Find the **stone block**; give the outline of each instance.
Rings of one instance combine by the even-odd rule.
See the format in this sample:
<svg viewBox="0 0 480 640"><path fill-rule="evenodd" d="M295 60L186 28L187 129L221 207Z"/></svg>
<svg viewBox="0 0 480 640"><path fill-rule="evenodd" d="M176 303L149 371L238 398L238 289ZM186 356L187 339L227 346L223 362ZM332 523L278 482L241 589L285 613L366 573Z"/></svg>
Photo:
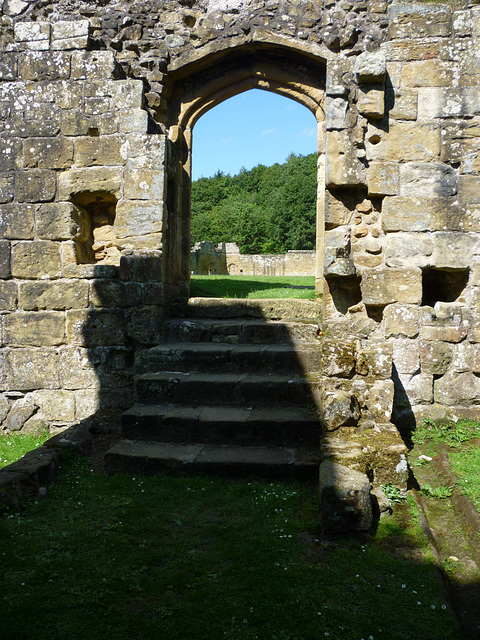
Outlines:
<svg viewBox="0 0 480 640"><path fill-rule="evenodd" d="M480 87L474 87L450 88L436 87L427 87L419 89L418 97L418 121L423 122L439 118L453 118L472 117L480 113Z"/></svg>
<svg viewBox="0 0 480 640"><path fill-rule="evenodd" d="M359 113L360 113L368 118L378 119L383 117L385 113L385 93L382 87L381 90L375 86L367 85L359 88L357 99L357 106Z"/></svg>
<svg viewBox="0 0 480 640"><path fill-rule="evenodd" d="M458 200L453 197L442 197L434 198L417 196L419 197L389 197L385 198L382 209L383 226L386 231L449 231L458 231L469 230L468 226L465 226L465 209L458 204Z"/></svg>
<svg viewBox="0 0 480 640"><path fill-rule="evenodd" d="M372 342L359 345L357 349L356 362L356 370L359 375L369 378L382 379L380 380L390 379L392 374L392 363L393 351L391 343Z"/></svg>
<svg viewBox="0 0 480 640"><path fill-rule="evenodd" d="M397 373L402 374L410 374L412 375L420 372L420 356L417 341L413 341L408 339L397 339L392 341L393 353L393 366Z"/></svg>
<svg viewBox="0 0 480 640"><path fill-rule="evenodd" d="M54 199L56 191L56 175L54 171L43 169L29 169L31 170L17 172L16 179L16 193L18 202L28 202L32 203L39 202L46 202Z"/></svg>
<svg viewBox="0 0 480 640"><path fill-rule="evenodd" d="M26 421L35 413L39 406L35 402L32 397L27 396L19 399L14 402L3 425L2 425L4 429L8 429L10 431L20 431L23 427Z"/></svg>
<svg viewBox="0 0 480 640"><path fill-rule="evenodd" d="M436 232L433 236L433 252L431 265L438 268L464 269L470 267L474 255L478 255L480 251L480 242L476 234L472 233L450 232Z"/></svg>
<svg viewBox="0 0 480 640"><path fill-rule="evenodd" d="M0 284L0 311L13 311L16 309L17 297L17 285L15 282L7 281L2 281Z"/></svg>
<svg viewBox="0 0 480 640"><path fill-rule="evenodd" d="M11 250L10 243L6 240L0 240L0 278L6 278L10 277L11 271Z"/></svg>
<svg viewBox="0 0 480 640"><path fill-rule="evenodd" d="M112 308L119 307L129 307L141 305L142 293L141 285L129 282L120 282L116 280L96 278L92 284L91 297L91 302L95 308L108 307Z"/></svg>
<svg viewBox="0 0 480 640"><path fill-rule="evenodd" d="M384 306L396 302L400 302L414 304L420 304L422 297L422 275L420 269L390 269L373 269L363 273L361 284L362 298L365 305L378 306Z"/></svg>
<svg viewBox="0 0 480 640"><path fill-rule="evenodd" d="M361 54L356 57L354 67L354 72L357 82L361 84L374 82L383 83L386 75L386 60L384 51L377 51L375 52L366 52Z"/></svg>
<svg viewBox="0 0 480 640"><path fill-rule="evenodd" d="M112 135L114 136L90 137L77 137L75 140L75 165L88 167L97 165L104 166L123 166L125 163L125 152L124 147L126 139L122 136Z"/></svg>
<svg viewBox="0 0 480 640"><path fill-rule="evenodd" d="M4 389L17 389L23 391L34 390L46 388L58 388L59 384L58 363L58 356L55 348L27 348L5 349L3 355L3 361L5 365L5 372Z"/></svg>
<svg viewBox="0 0 480 640"><path fill-rule="evenodd" d="M23 154L24 162L24 168L55 169L60 169L69 168L73 163L73 142L65 138L49 139L42 138L38 139L32 138L25 142Z"/></svg>
<svg viewBox="0 0 480 640"><path fill-rule="evenodd" d="M474 345L464 342L458 344L452 345L453 356L452 357L450 367L450 371L456 373L464 373L473 370L473 355Z"/></svg>
<svg viewBox="0 0 480 640"><path fill-rule="evenodd" d="M457 190L457 181L456 172L450 166L438 163L408 162L400 166L399 196L403 196L444 197L454 195Z"/></svg>
<svg viewBox="0 0 480 640"><path fill-rule="evenodd" d="M368 179L368 193L371 195L395 195L398 193L399 185L399 170L398 163L384 162L371 162L367 171Z"/></svg>
<svg viewBox="0 0 480 640"><path fill-rule="evenodd" d="M159 171L167 164L170 143L166 135L138 135L133 134L128 137L128 156L126 165L127 169L141 169Z"/></svg>
<svg viewBox="0 0 480 640"><path fill-rule="evenodd" d="M428 341L442 341L454 343L461 342L467 336L468 330L467 326L463 324L459 326L451 326L440 324L437 326L422 326L420 332L420 339Z"/></svg>
<svg viewBox="0 0 480 640"><path fill-rule="evenodd" d="M400 233L388 234L386 239L385 248L385 261L387 266L392 267L421 267L429 265L432 261L433 245L432 237L427 235L412 233Z"/></svg>
<svg viewBox="0 0 480 640"><path fill-rule="evenodd" d="M391 304L386 307L384 311L384 329L386 338L395 337L406 337L413 338L419 335L419 311L418 307L398 304Z"/></svg>
<svg viewBox="0 0 480 640"><path fill-rule="evenodd" d="M333 130L342 130L346 128L346 117L348 105L348 101L342 97L327 97L326 115L325 122L326 130L330 131Z"/></svg>
<svg viewBox="0 0 480 640"><path fill-rule="evenodd" d="M122 170L110 167L90 167L81 169L72 169L62 172L59 177L59 200L64 201L68 201L72 195L85 192L105 192L113 194L118 200L121 196Z"/></svg>
<svg viewBox="0 0 480 640"><path fill-rule="evenodd" d="M344 82L344 75L351 70L351 63L347 60L334 59L327 64L326 87L326 94L329 96L342 96L344 97L348 95L349 89L348 85Z"/></svg>
<svg viewBox="0 0 480 640"><path fill-rule="evenodd" d="M436 59L430 59L428 60L419 60L411 62L406 62L402 69L401 82L403 87L451 87L453 76L453 69L451 64L445 61Z"/></svg>
<svg viewBox="0 0 480 640"><path fill-rule="evenodd" d="M414 60L435 59L440 57L440 49L439 42L435 40L431 41L422 41L421 45L415 40L406 39L404 40L397 40L383 43L382 48L385 52L388 61L408 62Z"/></svg>
<svg viewBox="0 0 480 640"><path fill-rule="evenodd" d="M380 423L389 422L391 418L394 395L394 384L392 380L381 380L379 381L375 381L368 389L365 395L365 400L368 412L375 422Z"/></svg>
<svg viewBox="0 0 480 640"><path fill-rule="evenodd" d="M65 281L44 282L36 282L21 283L19 293L19 307L25 311L50 310L82 309L89 306L89 282L79 280Z"/></svg>
<svg viewBox="0 0 480 640"><path fill-rule="evenodd" d="M100 136L114 134L119 131L119 114L113 112L107 113L100 116L76 111L64 111L62 115L62 133L67 136L86 136L94 133Z"/></svg>
<svg viewBox="0 0 480 640"><path fill-rule="evenodd" d="M46 203L41 205L36 212L35 217L35 230L38 237L47 240L68 240L77 235L79 229L78 224L75 220L75 208L73 204L64 202L58 203Z"/></svg>
<svg viewBox="0 0 480 640"><path fill-rule="evenodd" d="M391 122L387 133L370 124L367 131L367 139L366 146L367 156L370 161L379 160L397 162L399 157L405 162L419 160L430 160L439 156L440 152L440 131L438 127L429 125L420 125L408 122L395 123Z"/></svg>
<svg viewBox="0 0 480 640"><path fill-rule="evenodd" d="M60 244L55 242L45 240L30 242L24 241L14 244L12 248L11 268L13 277L28 279L38 279L47 277L54 278L60 277L61 273Z"/></svg>
<svg viewBox="0 0 480 640"><path fill-rule="evenodd" d="M125 319L124 312L115 310L92 310L88 311L84 310L73 310L67 311L66 324L67 343L76 346L106 346L123 345L125 342Z"/></svg>
<svg viewBox="0 0 480 640"><path fill-rule="evenodd" d="M23 54L20 54L18 60L18 78L23 81L48 82L68 79L70 75L70 57L67 53L54 52L43 52L34 51Z"/></svg>
<svg viewBox="0 0 480 640"><path fill-rule="evenodd" d="M365 176L364 167L357 157L355 149L346 131L327 131L326 158L326 184L331 187L338 186L355 186L364 184L365 180Z"/></svg>
<svg viewBox="0 0 480 640"><path fill-rule="evenodd" d="M480 204L480 176L472 175L461 175L458 179L458 193L459 199L462 204ZM476 143L478 146L478 139Z"/></svg>
<svg viewBox="0 0 480 640"><path fill-rule="evenodd" d="M64 343L65 335L65 321L64 314L59 312L37 312L35 313L19 313L7 315L4 320L4 336L6 344L14 346L57 346Z"/></svg>
<svg viewBox="0 0 480 640"><path fill-rule="evenodd" d="M65 50L86 48L88 43L89 31L90 24L88 20L81 20L69 21L61 20L52 24L52 42L51 46L52 50Z"/></svg>
<svg viewBox="0 0 480 640"><path fill-rule="evenodd" d="M19 42L24 43L27 48L38 51L47 51L50 47L50 33L51 27L50 23L44 22L16 22L14 25L14 29L15 39Z"/></svg>
<svg viewBox="0 0 480 640"><path fill-rule="evenodd" d="M146 134L148 129L149 119L149 113L143 109L138 108L136 109L127 109L120 111L118 115L119 119L119 131L122 133L127 133Z"/></svg>
<svg viewBox="0 0 480 640"><path fill-rule="evenodd" d="M444 375L448 368L452 360L453 352L453 348L450 343L441 341L434 341L422 343L420 350L420 359L422 372L436 376Z"/></svg>
<svg viewBox="0 0 480 640"><path fill-rule="evenodd" d="M330 432L335 430L343 426L356 426L360 418L361 413L358 401L354 394L345 389L341 390L328 391L323 394L322 403L322 414L324 429Z"/></svg>
<svg viewBox="0 0 480 640"><path fill-rule="evenodd" d="M390 5L387 12L389 19L389 34L391 39L411 39L415 41L420 38L428 38L437 36L446 37L451 35L452 27L452 17L450 7L443 5L435 5L416 3L409 4L403 3Z"/></svg>
<svg viewBox="0 0 480 640"><path fill-rule="evenodd" d="M431 404L433 401L433 396L434 380L433 375L427 374L422 372L422 373L412 375L404 374L399 374L399 380L407 396L410 405L427 404Z"/></svg>
<svg viewBox="0 0 480 640"><path fill-rule="evenodd" d="M385 99L388 116L396 120L417 120L417 112L418 94L416 90L402 89L392 90L387 90Z"/></svg>
<svg viewBox="0 0 480 640"><path fill-rule="evenodd" d="M343 197L340 199L330 192L326 191L325 196L325 221L326 229L331 229L340 226L349 224L355 207L354 199L351 197Z"/></svg>
<svg viewBox="0 0 480 640"><path fill-rule="evenodd" d="M320 466L320 510L321 526L323 531L333 533L344 533L350 531L368 531L372 525L372 507L370 493L371 485L366 475L325 459Z"/></svg>
<svg viewBox="0 0 480 640"><path fill-rule="evenodd" d="M73 51L71 59L71 80L97 80L101 78L109 79L113 79L120 73L112 51Z"/></svg>
<svg viewBox="0 0 480 640"><path fill-rule="evenodd" d="M324 376L331 377L350 378L354 371L355 367L355 345L354 341L336 340L325 338L321 341L322 359L322 372Z"/></svg>
<svg viewBox="0 0 480 640"><path fill-rule="evenodd" d="M13 139L0 139L0 172L6 172L15 170L19 166L19 162L22 156L22 149L20 141Z"/></svg>
<svg viewBox="0 0 480 640"><path fill-rule="evenodd" d="M117 206L117 211L114 225L116 238L127 238L151 234L161 233L163 226L163 218L166 214L165 207L157 203L137 200L139 201L121 201Z"/></svg>
<svg viewBox="0 0 480 640"><path fill-rule="evenodd" d="M59 352L59 370L61 387L67 389L79 389L98 388L100 384L96 370L97 360L92 357L92 350L78 347L64 347Z"/></svg>
<svg viewBox="0 0 480 640"><path fill-rule="evenodd" d="M0 204L11 202L14 198L15 186L14 175L10 173L2 173L0 176Z"/></svg>
<svg viewBox="0 0 480 640"><path fill-rule="evenodd" d="M161 202L165 200L166 192L166 187L163 171L156 171L144 169L138 170L129 170L127 169L125 173L124 198L128 200L151 200Z"/></svg>
<svg viewBox="0 0 480 640"><path fill-rule="evenodd" d="M31 397L34 402L39 407L38 418L49 423L58 423L73 422L75 419L75 396L73 391L59 389L54 390L39 390L32 393Z"/></svg>
<svg viewBox="0 0 480 640"><path fill-rule="evenodd" d="M10 404L6 396L5 395L0 393L0 425L4 421L8 413L10 408Z"/></svg>
<svg viewBox="0 0 480 640"><path fill-rule="evenodd" d="M126 80L94 80L85 83L84 88L85 97L97 99L103 97L109 98L117 110L141 109L143 107L144 95L144 86L142 80L135 80L130 79Z"/></svg>
<svg viewBox="0 0 480 640"><path fill-rule="evenodd" d="M144 308L131 309L128 314L127 331L129 337L142 344L157 344L161 341L162 335L162 326L165 318L164 309L157 307L142 307Z"/></svg>
<svg viewBox="0 0 480 640"><path fill-rule="evenodd" d="M445 375L435 381L434 388L434 394L435 402L442 405L448 405L452 406L478 404L480 403L480 378L476 377L472 372L458 373L452 371L448 371Z"/></svg>
<svg viewBox="0 0 480 640"><path fill-rule="evenodd" d="M0 209L0 237L15 240L24 240L33 239L34 235L34 217L37 206L29 204L23 204L9 203L3 205Z"/></svg>

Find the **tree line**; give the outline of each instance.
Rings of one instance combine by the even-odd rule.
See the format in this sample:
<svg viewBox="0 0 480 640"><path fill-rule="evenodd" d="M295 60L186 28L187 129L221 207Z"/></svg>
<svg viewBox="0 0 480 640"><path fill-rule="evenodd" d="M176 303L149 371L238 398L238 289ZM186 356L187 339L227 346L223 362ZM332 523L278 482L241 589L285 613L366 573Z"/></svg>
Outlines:
<svg viewBox="0 0 480 640"><path fill-rule="evenodd" d="M236 175L232 176L219 171L211 178L200 178L192 183L192 211L191 234L192 244L199 241L236 242L242 253L250 254L263 253L283 253L289 250L315 249L317 155L313 154L303 156L291 154L283 164L275 164L269 167L260 164L250 170L243 169Z"/></svg>

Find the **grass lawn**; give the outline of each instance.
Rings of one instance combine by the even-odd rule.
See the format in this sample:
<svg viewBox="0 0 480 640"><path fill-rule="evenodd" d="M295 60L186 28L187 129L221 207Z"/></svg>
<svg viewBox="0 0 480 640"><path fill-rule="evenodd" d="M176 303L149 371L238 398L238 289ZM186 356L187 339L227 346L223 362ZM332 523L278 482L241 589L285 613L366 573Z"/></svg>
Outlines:
<svg viewBox="0 0 480 640"><path fill-rule="evenodd" d="M0 434L0 468L1 468L16 461L29 451L34 449L42 445L44 441L50 437L48 431L37 434L22 435L20 434Z"/></svg>
<svg viewBox="0 0 480 640"><path fill-rule="evenodd" d="M241 298L290 298L315 299L315 277L309 277L229 276L191 276L190 287L190 296L195 297Z"/></svg>
<svg viewBox="0 0 480 640"><path fill-rule="evenodd" d="M426 541L415 517L415 505L409 502L414 517L405 519L407 504L395 505L402 510L381 522L372 542L325 540L318 535L316 493L305 486L263 482L240 482L200 477L190 478L102 476L93 472L90 460L74 458L64 462L61 476L44 501L26 504L24 512L0 517L1 638L7 640L61 639L118 640L289 640L381 640L458 640L463 637L453 616L442 600ZM393 552L400 545L423 545L424 551L414 563Z"/></svg>

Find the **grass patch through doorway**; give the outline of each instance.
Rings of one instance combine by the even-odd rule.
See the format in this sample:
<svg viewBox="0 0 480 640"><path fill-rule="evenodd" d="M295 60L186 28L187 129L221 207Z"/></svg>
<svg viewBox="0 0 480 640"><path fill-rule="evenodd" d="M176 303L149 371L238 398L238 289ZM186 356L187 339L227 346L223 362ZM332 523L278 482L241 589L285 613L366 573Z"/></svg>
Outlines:
<svg viewBox="0 0 480 640"><path fill-rule="evenodd" d="M292 276L288 277L266 276L234 276L220 275L200 276L192 275L190 282L190 296L195 297L200 297L256 299L267 298L290 298L315 299L315 277L308 277Z"/></svg>
<svg viewBox="0 0 480 640"><path fill-rule="evenodd" d="M381 522L372 541L324 540L318 534L316 494L306 486L264 482L243 482L201 477L193 478L102 476L93 471L90 460L74 458L65 463L58 483L50 488L48 498L38 503L26 503L24 513L7 515L0 519L0 565L2 609L1 636L6 640L69 639L150 640L318 640L323 637L332 640L412 640L434 638L458 640L462 635L453 616L443 601L423 534L414 517L405 522L405 510ZM409 560L394 552L400 538L404 544L424 547L419 557ZM398 509L408 509L406 501Z"/></svg>

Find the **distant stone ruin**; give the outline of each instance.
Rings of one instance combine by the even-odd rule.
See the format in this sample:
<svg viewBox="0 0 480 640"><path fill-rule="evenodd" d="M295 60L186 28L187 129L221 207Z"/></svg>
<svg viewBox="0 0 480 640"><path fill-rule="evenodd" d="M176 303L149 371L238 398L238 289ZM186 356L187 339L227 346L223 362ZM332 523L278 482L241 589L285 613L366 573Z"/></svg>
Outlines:
<svg viewBox="0 0 480 640"><path fill-rule="evenodd" d="M315 276L316 256L315 251L309 250L291 250L284 254L241 254L238 245L234 243L223 243L216 245L212 242L203 241L195 244L191 251L191 275L234 275L257 276Z"/></svg>
<svg viewBox="0 0 480 640"><path fill-rule="evenodd" d="M324 456L344 462L353 451L364 451L365 471L374 476L377 452L398 426L405 438L421 418L478 417L480 384L480 8L477 0L458 0L453 4L367 0L328 2L321 0L128 0L5 0L2 5L0 75L0 308L1 312L0 423L3 429L30 429L41 423L62 427L129 408L134 402L134 380L141 370L142 354L160 340L164 320L171 314L172 299L188 297L190 270L190 205L192 136L196 121L208 110L232 96L254 87L292 98L310 109L318 121L317 287L323 290L323 384ZM390 463L405 474L401 444Z"/></svg>

